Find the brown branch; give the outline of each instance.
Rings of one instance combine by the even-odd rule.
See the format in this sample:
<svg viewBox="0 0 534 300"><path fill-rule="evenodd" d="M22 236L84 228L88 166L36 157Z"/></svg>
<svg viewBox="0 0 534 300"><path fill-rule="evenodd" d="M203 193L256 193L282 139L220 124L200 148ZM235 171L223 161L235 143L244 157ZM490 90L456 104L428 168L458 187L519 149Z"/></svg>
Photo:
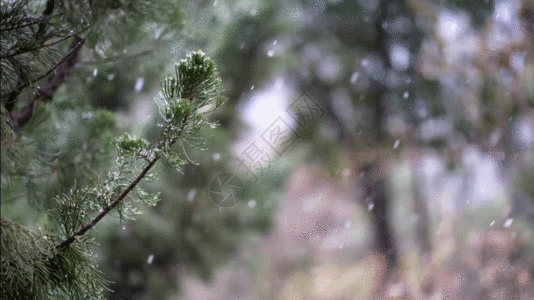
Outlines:
<svg viewBox="0 0 534 300"><path fill-rule="evenodd" d="M94 227L97 223L122 201L139 183L158 160L161 156L156 156L153 158L148 160L148 165L144 167L140 174L136 177L134 181L114 200L107 206L97 215L87 223L79 230L71 236L56 245L56 248L60 248L65 247L71 244L75 241L77 236L82 236L89 230ZM186 115L182 124L180 131L184 130L186 124L185 124L188 119L188 115ZM169 142L169 147L173 145L178 139L171 139ZM163 147L164 141L160 141L160 142L156 148ZM191 97L194 99L194 96Z"/></svg>
<svg viewBox="0 0 534 300"><path fill-rule="evenodd" d="M77 32L74 32L59 39L52 42L46 43L30 49L21 49L11 54L0 55L0 59L10 58L11 57L19 55L23 53L29 52L41 49L52 46L70 38L76 36L89 28L90 27L87 27Z"/></svg>
<svg viewBox="0 0 534 300"><path fill-rule="evenodd" d="M45 9L43 13L43 18L46 18L51 15L54 9L55 4L55 0L47 0L46 8ZM45 29L48 24L45 22L44 22L40 24L38 29L36 33L34 34L37 36L42 35Z"/></svg>
<svg viewBox="0 0 534 300"><path fill-rule="evenodd" d="M159 155L148 161L150 162L146 165L142 171L128 187L114 200L107 206L97 215L87 223L79 230L71 236L56 245L56 248L62 248L67 246L71 244L75 241L77 236L83 236L86 232L92 228L106 215L114 208L124 200L127 195L135 188L157 161L159 159Z"/></svg>
<svg viewBox="0 0 534 300"><path fill-rule="evenodd" d="M36 83L50 74L55 70L64 62L71 57L70 55L72 54L76 56L79 51L85 40L75 36L75 39L69 48L69 52L58 62L54 66L44 73L36 78L23 84L18 84L15 89L7 93L2 94L0 98L1 98L3 102L8 102L10 101L5 101L6 99L10 100L13 94L18 95L21 91L23 89L34 83Z"/></svg>
<svg viewBox="0 0 534 300"><path fill-rule="evenodd" d="M37 102L40 101L45 103L50 101L57 90L64 82L73 69L79 52L85 41L84 39L77 36L75 36L67 54L51 69L31 82L26 83L20 86L15 90L7 94L1 96L3 100L5 98L9 99L13 98L13 93L17 95L24 88L30 84L40 80L55 71L55 74L45 83L39 87L35 95L34 99L17 114L12 117L14 130L17 132L21 130L23 126L27 124L31 119L34 107Z"/></svg>
<svg viewBox="0 0 534 300"><path fill-rule="evenodd" d="M19 29L30 26L42 23L44 21L41 19L37 19L37 20L26 23L23 24L10 27L8 27L0 28L0 32L5 32ZM64 13L60 13L56 14L48 17L53 18L58 17L64 15Z"/></svg>
<svg viewBox="0 0 534 300"><path fill-rule="evenodd" d="M101 211L101 212L88 222L79 230L71 236L62 241L54 246L58 249L61 248L66 247L74 242L78 236L83 236L86 232L92 228L105 216L114 208L122 202L125 198L139 183L146 175L158 160L161 157L157 155L153 158L148 160L149 163L145 166L141 172L120 195ZM181 133L185 128L189 115L185 115L184 119L180 128ZM169 142L169 147L173 145L178 139L171 139ZM163 147L164 141L159 142L157 148ZM192 100L196 97L192 94L189 98Z"/></svg>

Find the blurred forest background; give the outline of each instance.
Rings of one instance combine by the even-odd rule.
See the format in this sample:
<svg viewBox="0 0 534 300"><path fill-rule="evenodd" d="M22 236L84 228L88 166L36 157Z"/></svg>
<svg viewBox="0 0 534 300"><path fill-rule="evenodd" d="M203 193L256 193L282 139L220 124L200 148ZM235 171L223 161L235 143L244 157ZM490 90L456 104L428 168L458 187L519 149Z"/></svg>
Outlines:
<svg viewBox="0 0 534 300"><path fill-rule="evenodd" d="M41 33L43 42L54 43L39 54L31 52L24 59L35 71L2 78L2 105L12 115L23 110L43 82L35 79L47 69L41 61L54 65L68 52L76 36L85 38L73 68L50 98L35 107L31 120L15 130L13 138L2 135L2 216L31 228L50 228L49 199L108 172L115 156L107 141L126 132L151 140L155 130L156 103L163 77L174 72L174 63L199 48L216 62L229 101L209 118L220 122L220 127L205 130L208 151L185 150L195 164L185 164L180 172L164 163L157 168L157 181L140 183L146 191L160 192L161 200L156 206L139 205L135 220L119 220L118 214L105 218L90 232L97 244L95 258L110 290L105 292L105 299L534 299L534 0L473 1L439 0L278 1L274 0L157 1L89 0L88 12L59 0L49 18L65 23L60 36ZM2 73L11 71L18 52L2 52ZM50 1L21 2L41 15ZM217 185L220 178L231 180L239 189ZM15 102L9 100L10 93L25 85ZM3 14L18 2L2 1ZM0 23L3 37L13 30ZM224 202L213 190L229 196Z"/></svg>

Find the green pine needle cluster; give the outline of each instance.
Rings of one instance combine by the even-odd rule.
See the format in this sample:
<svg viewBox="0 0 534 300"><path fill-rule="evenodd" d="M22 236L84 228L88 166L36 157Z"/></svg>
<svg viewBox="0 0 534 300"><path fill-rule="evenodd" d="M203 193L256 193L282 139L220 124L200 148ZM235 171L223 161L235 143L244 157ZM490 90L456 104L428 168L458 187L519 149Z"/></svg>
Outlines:
<svg viewBox="0 0 534 300"><path fill-rule="evenodd" d="M159 193L148 193L137 186L141 181L154 180L158 177L152 168L161 157L178 167L190 161L183 149L183 144L202 139L201 130L205 125L216 126L209 122L206 115L221 106L226 100L222 95L222 84L213 61L200 51L195 51L185 59L176 64L176 77L166 77L163 86L163 104L160 108L163 118L160 124L162 128L160 140L151 144L145 139L131 136L127 132L114 140L113 144L117 152L116 164L103 180L100 176L82 186L77 184L68 192L55 196L52 200L53 209L49 211L56 225L47 231L32 231L2 216L2 294L11 299L99 299L105 285L94 259L94 243L88 232L104 217L117 207L120 218L132 219L138 212L135 202L141 202L147 205L155 205L159 199ZM182 147L172 147L179 143Z"/></svg>
<svg viewBox="0 0 534 300"><path fill-rule="evenodd" d="M179 166L191 161L185 152L184 144L201 150L204 143L197 138L202 128L207 125L213 128L218 124L209 122L205 116L225 103L227 99L222 94L223 90L221 80L216 70L215 63L201 51L197 50L175 65L176 77L169 76L164 79L162 90L162 103L160 107L160 113L162 120L159 125L163 130L163 138L155 151L161 155L174 166ZM170 151L170 147L178 141L184 151L185 160L178 152Z"/></svg>
<svg viewBox="0 0 534 300"><path fill-rule="evenodd" d="M58 250L53 243L58 237L43 230L31 230L1 216L1 223L1 272L2 280L0 288L2 299L103 299L102 292L107 283L102 277L94 260L94 253L92 249L96 244L89 238L85 238L79 243L68 248Z"/></svg>
<svg viewBox="0 0 534 300"><path fill-rule="evenodd" d="M75 34L88 28L91 14L89 6L83 3L76 4L77 8L73 10L69 1L34 1L22 0L20 1L2 1L0 5L0 54L2 66L1 84L2 94L26 84L31 83L45 70L55 65L62 55L56 45L71 37Z"/></svg>
<svg viewBox="0 0 534 300"><path fill-rule="evenodd" d="M184 27L183 3L172 0L149 2L141 0L101 1L45 0L41 1L20 0L0 2L0 48L2 104L1 119L2 151L1 180L3 206L1 220L1 299L103 299L102 292L108 284L103 278L95 260L95 242L89 233L103 218L116 211L121 221L139 215L138 203L153 206L160 200L158 192L149 193L139 187L139 183L158 179L155 167L160 158L178 168L191 161L184 147L203 148L202 127L207 126L216 127L205 117L224 103L221 81L214 62L201 51L194 52L176 64L176 76L164 78L160 107L161 113L159 138L146 139L125 133L116 138L115 114L104 110L93 110L80 91L89 88L86 81L71 77L69 96L75 99L65 100L60 88L51 103L33 103L38 85L48 83L69 53L68 47L73 38L87 41L72 72L82 72L88 64L101 67L127 59L138 67L131 69L138 71L144 67L137 59L175 41L176 34ZM27 107L34 111L20 134L14 134L12 117ZM34 224L39 230L28 228L25 224Z"/></svg>

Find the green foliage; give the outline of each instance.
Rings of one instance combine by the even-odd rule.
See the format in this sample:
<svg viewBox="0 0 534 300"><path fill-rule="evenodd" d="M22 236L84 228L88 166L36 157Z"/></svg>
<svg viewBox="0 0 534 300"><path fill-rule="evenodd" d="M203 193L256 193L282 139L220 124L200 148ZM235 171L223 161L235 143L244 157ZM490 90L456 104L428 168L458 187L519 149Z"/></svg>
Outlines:
<svg viewBox="0 0 534 300"><path fill-rule="evenodd" d="M105 284L95 262L95 243L87 232L116 207L121 219L131 219L139 212L136 201L152 206L160 200L158 192L149 193L137 186L142 181L155 181L157 172L152 168L161 157L177 169L191 161L185 151L185 145L200 149L204 144L201 134L205 125L216 126L205 117L227 101L222 95L222 84L213 61L199 50L175 65L176 77L165 79L160 107L163 117L160 123L162 130L157 137L146 140L126 133L116 138L115 114L109 111L90 108L88 95L118 95L121 101L129 98L109 76L116 72L123 88L145 75L147 84L162 70L161 60L140 63L143 57L174 41L176 34L185 25L181 2L172 0L148 1L91 1L80 3L68 0L24 1L2 1L0 11L2 116L2 299L99 299ZM82 36L88 48L81 51L82 58L73 70L78 75L68 79L68 89L59 88L51 104L31 103L32 117L18 136L11 129L10 115L28 104L37 85L54 71L65 56L69 38ZM102 75L106 77L110 91L101 92ZM44 224L48 230L27 229ZM102 70L94 84L90 84L98 72L98 67ZM113 165L113 149L118 154ZM88 72L85 66L97 66Z"/></svg>
<svg viewBox="0 0 534 300"><path fill-rule="evenodd" d="M69 41L72 37L84 34L89 46L88 55L93 58L83 64L94 64L111 63L128 58L135 58L150 53L174 40L175 34L183 28L185 18L182 2L173 0L147 1L136 0L122 1L80 1L64 0L32 1L23 0L21 1L2 1L0 7L0 46L2 99L10 92L22 93L25 87L36 87L39 80L43 79L61 60ZM10 98L9 102L16 101Z"/></svg>
<svg viewBox="0 0 534 300"><path fill-rule="evenodd" d="M57 218L57 223L61 234L63 238L68 237L72 235L90 219L88 214L91 210L87 205L89 202L87 198L87 191L83 189L75 187L69 194L65 194L55 197L56 205L55 209L51 211L51 214Z"/></svg>
<svg viewBox="0 0 534 300"><path fill-rule="evenodd" d="M6 155L2 154L2 190L3 202L2 213L8 212L8 216L24 224L23 219L29 218L28 209L21 215L14 215L18 210L13 208L25 204L33 212L32 208L48 209L54 206L51 200L55 195L69 192L77 181L80 186L93 181L95 176L105 175L111 161L112 147L105 141L110 140L115 127L114 116L107 111L83 112L77 113L68 109L60 114L53 106L38 104L34 113L34 117L21 136L15 136L10 143L3 139L2 150Z"/></svg>
<svg viewBox="0 0 534 300"><path fill-rule="evenodd" d="M7 219L2 216L1 219L2 241L1 245L2 275L2 299L45 299L48 292L49 286L46 279L48 272L45 263L46 258L51 257L54 251L53 241L43 238L39 232L35 232Z"/></svg>
<svg viewBox="0 0 534 300"><path fill-rule="evenodd" d="M67 24L58 21L64 18L66 14L46 14L40 13L46 9L43 1L29 3L30 1L24 0L22 1L2 1L0 8L0 55L2 58L2 66L1 85L3 93L13 89L18 85L35 79L43 69L51 67L59 57L59 53L55 47L49 47L44 43L51 39L68 35L69 31ZM79 30L81 26L75 26L72 30ZM36 59L41 64L35 64ZM47 25L52 25L46 30Z"/></svg>
<svg viewBox="0 0 534 300"><path fill-rule="evenodd" d="M5 172L14 172L17 168L16 164L17 160L17 148L15 145L16 137L12 129L12 121L6 109L1 105L0 125L1 141L2 139L1 155L2 159L1 164L2 175Z"/></svg>
<svg viewBox="0 0 534 300"><path fill-rule="evenodd" d="M117 205L120 217L130 219L139 212L131 200L154 206L159 201L159 193L147 193L136 186L142 180L156 180L156 174L150 170L161 156L178 167L189 161L186 154L181 155L171 147L175 142L193 144L198 138L204 125L216 125L207 121L206 114L213 111L223 104L225 99L222 95L222 86L213 61L200 51L196 51L176 65L176 78L166 77L163 92L163 104L160 108L164 118L160 125L163 129L159 142L152 144L142 138L133 137L126 132L114 140L113 144L118 154L115 165L108 173L105 180L101 180L98 176L83 182L83 185L74 185L70 191L59 194L51 199L53 209L49 212L54 219L58 234L47 238L50 243L41 246L37 245L34 250L40 255L22 253L23 257L19 259L18 272L10 271L10 257L2 258L3 266L9 274L4 278L21 283L6 291L5 295L15 295L26 290L28 286L38 285L37 291L42 291L38 296L28 295L29 299L41 299L66 297L70 299L87 299L87 295L99 295L104 282L99 276L92 254L93 245L87 231ZM99 111L89 117L90 128L101 128L100 133L90 129L83 134L89 138L89 144L101 144L106 132L105 128L115 126L111 116L107 111ZM47 240L33 235L27 230L28 240L20 240L13 234L3 234L2 247L23 247L21 243L37 243L36 239ZM83 164L75 153L61 153L65 161L72 161L74 165ZM39 281L31 281L33 268L40 267L42 262L42 270L36 273L43 279ZM6 227L2 216L2 232L12 229L6 219ZM14 249L7 249L2 253L19 253ZM48 147L42 140L37 147ZM65 134L76 139L76 135ZM93 212L98 215L91 219ZM40 121L38 126L46 126ZM9 283L4 280L3 287ZM71 180L77 176L74 172ZM81 118L79 122L87 122ZM86 165L91 168L91 162ZM28 259L38 257L43 259ZM53 148L61 146L57 144Z"/></svg>
<svg viewBox="0 0 534 300"><path fill-rule="evenodd" d="M135 138L131 137L128 133L124 133L121 137L118 138L116 142L116 146L119 151L119 155L127 155L125 154L140 155L145 150L149 148L149 143L145 140L141 138Z"/></svg>
<svg viewBox="0 0 534 300"><path fill-rule="evenodd" d="M184 143L200 150L203 144L197 137L204 126L208 125L213 128L218 124L209 122L205 116L218 108L227 101L222 94L223 90L221 80L216 70L215 63L201 51L197 50L175 65L176 77L166 77L163 82L162 101L160 108L160 113L162 120L159 125L162 129L164 138L160 142L156 151L172 164L178 167L189 160L185 152ZM186 160L176 152L169 150L175 142L179 142L183 149Z"/></svg>
<svg viewBox="0 0 534 300"><path fill-rule="evenodd" d="M2 299L103 299L100 295L106 283L96 265L92 250L94 244L89 238L84 238L78 243L72 247L57 249L54 244L57 240L57 236L49 232L32 230L26 228L15 222L9 220L1 216L2 241L1 246L1 256L2 280L1 285Z"/></svg>

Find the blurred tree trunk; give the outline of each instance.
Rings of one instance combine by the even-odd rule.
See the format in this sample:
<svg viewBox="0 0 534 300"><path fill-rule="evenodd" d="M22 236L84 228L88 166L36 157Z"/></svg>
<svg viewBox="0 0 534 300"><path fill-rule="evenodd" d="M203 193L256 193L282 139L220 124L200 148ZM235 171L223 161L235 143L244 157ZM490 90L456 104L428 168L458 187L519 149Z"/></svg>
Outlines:
<svg viewBox="0 0 534 300"><path fill-rule="evenodd" d="M391 213L391 201L387 198L386 191L385 173L383 163L378 160L364 167L363 183L363 187L365 195L364 201L371 201L371 203L367 203L375 228L375 246L378 252L385 256L387 267L387 274L397 265L398 255L394 240L390 219ZM374 98L373 104L374 116L374 120L376 131L376 141L379 145L385 140L387 135L385 123L386 119L386 115L385 106L383 102L387 89L384 82L374 81L371 85L371 91ZM384 61L384 70L391 70L391 65L388 54L387 39L387 33L384 28L383 24L388 17L388 11L391 0L382 0L378 8L380 11L380 17L376 18L375 27L377 31L376 46L376 50Z"/></svg>
<svg viewBox="0 0 534 300"><path fill-rule="evenodd" d="M382 161L376 161L363 168L362 186L364 194L364 197L360 199L370 212L375 231L374 246L378 252L385 256L387 267L387 274L391 272L397 263L398 257L397 247L395 245L391 221L391 202L387 197L386 177L387 171Z"/></svg>

